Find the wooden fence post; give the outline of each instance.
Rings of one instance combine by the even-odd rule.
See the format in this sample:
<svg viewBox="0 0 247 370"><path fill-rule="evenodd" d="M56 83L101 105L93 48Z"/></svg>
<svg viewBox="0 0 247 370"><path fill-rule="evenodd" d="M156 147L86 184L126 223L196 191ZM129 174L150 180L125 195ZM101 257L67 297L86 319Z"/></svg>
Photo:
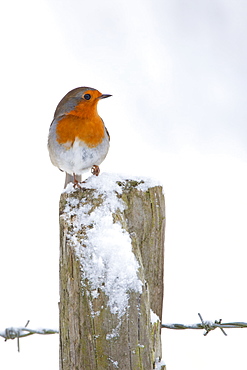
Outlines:
<svg viewBox="0 0 247 370"><path fill-rule="evenodd" d="M103 174L98 177L90 177L85 184L85 188L64 192L61 196L60 205L60 370L103 370L107 369L137 370L166 369L161 364L161 326L163 295L164 233L165 223L165 204L161 186L157 186L148 180L125 180L120 176Z"/></svg>

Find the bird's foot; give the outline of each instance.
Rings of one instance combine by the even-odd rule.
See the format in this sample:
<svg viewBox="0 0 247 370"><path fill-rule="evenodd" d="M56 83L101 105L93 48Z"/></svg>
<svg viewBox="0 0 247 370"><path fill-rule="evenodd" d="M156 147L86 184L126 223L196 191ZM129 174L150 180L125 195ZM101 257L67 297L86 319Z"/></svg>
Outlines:
<svg viewBox="0 0 247 370"><path fill-rule="evenodd" d="M77 180L76 175L77 174L73 174L73 186L76 190L76 188L81 189L80 181Z"/></svg>
<svg viewBox="0 0 247 370"><path fill-rule="evenodd" d="M76 180L73 185L74 189L81 189L81 187L80 183Z"/></svg>
<svg viewBox="0 0 247 370"><path fill-rule="evenodd" d="M93 165L91 169L91 173L96 176L98 176L100 172L100 169L98 165Z"/></svg>

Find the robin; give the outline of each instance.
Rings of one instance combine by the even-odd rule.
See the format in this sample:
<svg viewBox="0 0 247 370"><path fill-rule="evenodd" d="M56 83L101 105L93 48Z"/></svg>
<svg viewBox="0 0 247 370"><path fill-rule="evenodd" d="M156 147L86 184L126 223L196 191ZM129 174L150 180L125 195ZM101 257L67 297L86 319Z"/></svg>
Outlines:
<svg viewBox="0 0 247 370"><path fill-rule="evenodd" d="M48 141L48 148L51 161L53 165L66 172L65 188L69 182L74 182L74 187L78 186L81 181L81 174L85 172L91 168L92 174L98 176L100 171L99 166L105 158L108 152L109 147L110 137L102 119L97 112L97 101L112 96L108 94L101 94L98 90L88 87L80 87L74 89L67 93L59 103L56 109L53 120L50 127Z"/></svg>

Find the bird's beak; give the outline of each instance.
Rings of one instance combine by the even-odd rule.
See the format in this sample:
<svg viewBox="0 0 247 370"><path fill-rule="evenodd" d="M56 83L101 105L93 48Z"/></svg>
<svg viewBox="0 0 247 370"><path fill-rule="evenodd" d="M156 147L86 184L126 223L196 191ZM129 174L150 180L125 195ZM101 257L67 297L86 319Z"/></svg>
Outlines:
<svg viewBox="0 0 247 370"><path fill-rule="evenodd" d="M102 94L101 97L100 95L98 99L102 99L107 98L113 96L109 94Z"/></svg>

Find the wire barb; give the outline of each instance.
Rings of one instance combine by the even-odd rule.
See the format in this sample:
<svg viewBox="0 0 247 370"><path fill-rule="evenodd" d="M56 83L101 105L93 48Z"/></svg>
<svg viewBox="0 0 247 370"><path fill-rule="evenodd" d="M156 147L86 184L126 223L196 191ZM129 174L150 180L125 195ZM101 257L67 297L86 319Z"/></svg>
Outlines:
<svg viewBox="0 0 247 370"><path fill-rule="evenodd" d="M12 339L12 340L17 338L17 347L19 353L20 351L20 338L34 334L43 334L41 335L48 334L54 334L58 333L58 330L48 329L33 329L27 328L28 325L30 321L28 320L25 326L26 327L15 328L13 327L7 328L3 331L0 331L0 336L1 336L6 339L4 340L6 341L10 339Z"/></svg>
<svg viewBox="0 0 247 370"><path fill-rule="evenodd" d="M201 321L201 323L189 325L177 324L163 324L162 323L161 328L173 329L177 330L192 329L204 329L205 331L203 335L205 336L211 331L217 328L219 328L226 337L227 333L223 330L226 328L247 328L247 323L243 322L222 323L222 319L218 320L219 321L215 320L214 322L208 321L204 321L200 313L198 313L198 315Z"/></svg>
<svg viewBox="0 0 247 370"><path fill-rule="evenodd" d="M198 313L198 315L202 323L204 330L205 328L205 333L202 335L206 336L210 331L215 329L215 328L210 321L204 322L204 321L200 313Z"/></svg>

